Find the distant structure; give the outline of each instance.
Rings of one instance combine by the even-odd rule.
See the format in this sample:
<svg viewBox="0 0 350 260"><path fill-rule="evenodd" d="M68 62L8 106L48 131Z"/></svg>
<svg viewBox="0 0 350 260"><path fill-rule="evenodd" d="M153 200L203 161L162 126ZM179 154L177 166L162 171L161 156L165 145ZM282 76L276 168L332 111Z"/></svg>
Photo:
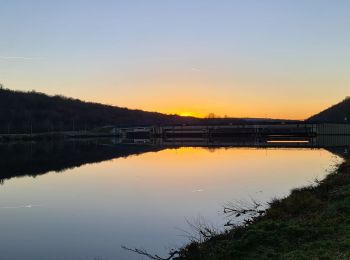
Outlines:
<svg viewBox="0 0 350 260"><path fill-rule="evenodd" d="M320 123L300 123L292 123L284 124L280 123L274 124L246 124L224 125L194 125L172 126L161 126L139 127L117 128L115 131L116 134L124 138L152 138L156 137L165 138L206 138L241 137L253 136L286 138L293 137L305 137L328 136L350 136L350 124Z"/></svg>

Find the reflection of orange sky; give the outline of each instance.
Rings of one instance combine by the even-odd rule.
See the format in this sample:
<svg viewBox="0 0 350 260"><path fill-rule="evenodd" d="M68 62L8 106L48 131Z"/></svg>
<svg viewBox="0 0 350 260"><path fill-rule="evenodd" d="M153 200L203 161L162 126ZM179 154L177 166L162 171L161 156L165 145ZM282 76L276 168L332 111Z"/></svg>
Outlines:
<svg viewBox="0 0 350 260"><path fill-rule="evenodd" d="M166 213L170 210L180 210L181 220L185 216L194 216L201 212L207 214L215 213L222 203L234 200L247 199L251 196L268 200L272 198L287 195L290 189L310 184L316 177L320 179L326 174L325 170L329 167L332 157L328 151L320 150L232 148L228 149L223 148L212 150L200 148L165 149L159 152L150 152L125 158L120 158L70 169L64 172L47 174L36 177L35 181L30 177L8 180L0 192L1 198L7 196L12 199L13 194L19 194L20 200L40 202L47 200L56 208L63 209L72 207L75 211L79 207L92 211L93 213L114 210L128 214L133 210L140 212L154 213L157 217L161 212ZM171 212L171 216L176 213Z"/></svg>
<svg viewBox="0 0 350 260"><path fill-rule="evenodd" d="M135 156L131 156L97 164L93 164L67 171L68 175L62 174L44 175L39 178L51 182L50 187L57 184L57 178L61 178L66 187L74 189L75 185L83 186L91 182L94 189L101 189L102 194L109 185L111 190L129 190L133 194L145 194L151 192L157 197L161 194L165 194L174 188L180 197L181 191L188 193L198 188L208 191L221 187L217 192L221 192L223 188L230 191L230 195L239 194L249 188L248 183L254 182L259 186L276 186L280 191L288 192L285 186L294 187L305 184L305 179L312 181L317 177L321 177L325 174L324 169L328 166L332 156L329 152L323 150L277 149L233 148L227 148L211 149L186 147L177 149L166 149L159 152L150 152ZM22 178L25 182L32 183L32 178Z"/></svg>
<svg viewBox="0 0 350 260"><path fill-rule="evenodd" d="M193 221L201 217L214 226L221 228L226 220L222 213L223 206L230 202L250 202L254 200L264 205L273 198L280 198L289 194L290 189L312 184L317 176L320 180L326 174L325 170L331 162L332 155L324 150L271 149L267 150L261 149L238 148L209 150L200 148L165 149L159 152L151 152L138 155L74 167L58 173L50 173L34 177L13 178L5 181L0 190L1 206L39 205L38 207L18 209L1 209L1 215L8 218L14 216L22 216L24 224L28 214L36 216L32 226L36 227L44 224L46 231L53 227L53 232L64 230L62 240L81 242L83 237L89 239L82 241L86 245L91 244L90 238L100 234L113 241L113 245L125 243L125 239L143 238L149 230L156 234L154 238L168 244L174 244L174 237L184 234L178 230L188 230L187 219ZM19 225L20 233L32 235L32 230ZM67 226L72 228L72 234L66 232Z"/></svg>
<svg viewBox="0 0 350 260"><path fill-rule="evenodd" d="M171 165L186 166L196 165L200 169L204 170L210 165L215 165L220 168L219 164L227 166L227 163L234 165L238 167L245 165L256 168L257 173L262 164L269 164L271 161L277 167L281 167L292 158L300 163L297 167L301 165L306 165L311 161L318 161L317 158L324 156L331 156L331 154L322 150L317 150L294 148L270 148L266 149L250 148L214 148L192 147L183 147L179 148L171 148L163 150L159 152L149 152L124 159L120 159L114 160L115 163L122 164L127 161L133 161L132 165L137 168L148 167L152 167L157 163L157 167L166 168ZM328 164L328 160L324 161Z"/></svg>
<svg viewBox="0 0 350 260"><path fill-rule="evenodd" d="M157 179L179 178L185 180L201 178L206 178L209 184L214 176L211 174L216 173L219 175L235 174L237 179L244 178L245 172L249 169L255 178L265 178L264 174L272 175L276 174L283 179L298 175L307 172L314 177L318 173L313 170L323 164L322 169L329 165L332 154L321 149L319 150L288 148L274 148L268 149L246 148L220 148L212 149L197 147L183 147L166 149L159 152L149 152L138 155L133 155L126 158L120 158L96 164L91 164L72 170L82 174L87 181L90 174L97 174L97 179L114 178L129 178L129 175L123 175L131 170L133 175L146 175L154 181ZM61 174L39 176L40 178L63 177ZM70 181L76 179L81 181L79 174L71 174ZM277 169L279 172L266 172L262 173L263 169ZM32 182L32 178L22 178L23 182ZM302 167L303 171L299 172Z"/></svg>

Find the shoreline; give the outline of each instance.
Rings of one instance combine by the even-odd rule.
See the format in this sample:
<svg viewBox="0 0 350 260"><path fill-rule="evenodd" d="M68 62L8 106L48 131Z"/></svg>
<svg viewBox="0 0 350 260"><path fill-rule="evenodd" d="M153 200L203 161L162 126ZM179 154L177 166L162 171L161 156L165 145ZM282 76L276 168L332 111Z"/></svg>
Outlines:
<svg viewBox="0 0 350 260"><path fill-rule="evenodd" d="M171 259L188 259L193 260L206 259L210 260L215 259L350 259L350 158L347 158L322 180L313 185L292 190L291 194L285 198L272 200L263 215L259 215L239 226L235 226L231 229L218 234L209 235L203 242L193 241L177 251L179 255Z"/></svg>
<svg viewBox="0 0 350 260"><path fill-rule="evenodd" d="M94 138L113 137L117 137L119 136L115 134L105 133L97 133L85 131L77 131L75 132L71 131L69 132L50 132L44 133L22 134L1 134L0 137L0 142L23 141L47 140L62 140L76 138Z"/></svg>

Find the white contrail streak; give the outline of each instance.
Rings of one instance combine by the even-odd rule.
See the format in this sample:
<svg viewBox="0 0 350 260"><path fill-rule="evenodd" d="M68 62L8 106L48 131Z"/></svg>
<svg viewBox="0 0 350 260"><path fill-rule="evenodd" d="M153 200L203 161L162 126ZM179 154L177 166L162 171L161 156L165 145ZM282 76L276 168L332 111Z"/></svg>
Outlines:
<svg viewBox="0 0 350 260"><path fill-rule="evenodd" d="M0 207L0 209L15 209L26 208L39 207L43 205L36 205L28 204L30 205L15 206L8 206Z"/></svg>
<svg viewBox="0 0 350 260"><path fill-rule="evenodd" d="M39 60L43 58L37 57L30 57L14 56L0 56L0 59L5 60Z"/></svg>

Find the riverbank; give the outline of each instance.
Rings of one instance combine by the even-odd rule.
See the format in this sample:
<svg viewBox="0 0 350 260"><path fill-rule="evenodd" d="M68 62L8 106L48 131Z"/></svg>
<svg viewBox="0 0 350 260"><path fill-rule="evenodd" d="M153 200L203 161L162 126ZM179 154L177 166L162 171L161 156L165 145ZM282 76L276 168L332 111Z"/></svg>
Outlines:
<svg viewBox="0 0 350 260"><path fill-rule="evenodd" d="M0 143L3 142L24 141L47 140L60 140L76 138L92 138L111 137L115 137L118 135L111 133L98 132L82 131L68 131L66 132L50 132L44 133L22 134L1 134L0 137Z"/></svg>
<svg viewBox="0 0 350 260"><path fill-rule="evenodd" d="M323 180L312 186L293 190L289 196L283 199L272 201L264 215L255 217L252 221L221 234L214 235L201 243L193 242L180 250L180 255L177 259L189 259L193 260L202 259L319 259L350 259L350 160L349 158Z"/></svg>

